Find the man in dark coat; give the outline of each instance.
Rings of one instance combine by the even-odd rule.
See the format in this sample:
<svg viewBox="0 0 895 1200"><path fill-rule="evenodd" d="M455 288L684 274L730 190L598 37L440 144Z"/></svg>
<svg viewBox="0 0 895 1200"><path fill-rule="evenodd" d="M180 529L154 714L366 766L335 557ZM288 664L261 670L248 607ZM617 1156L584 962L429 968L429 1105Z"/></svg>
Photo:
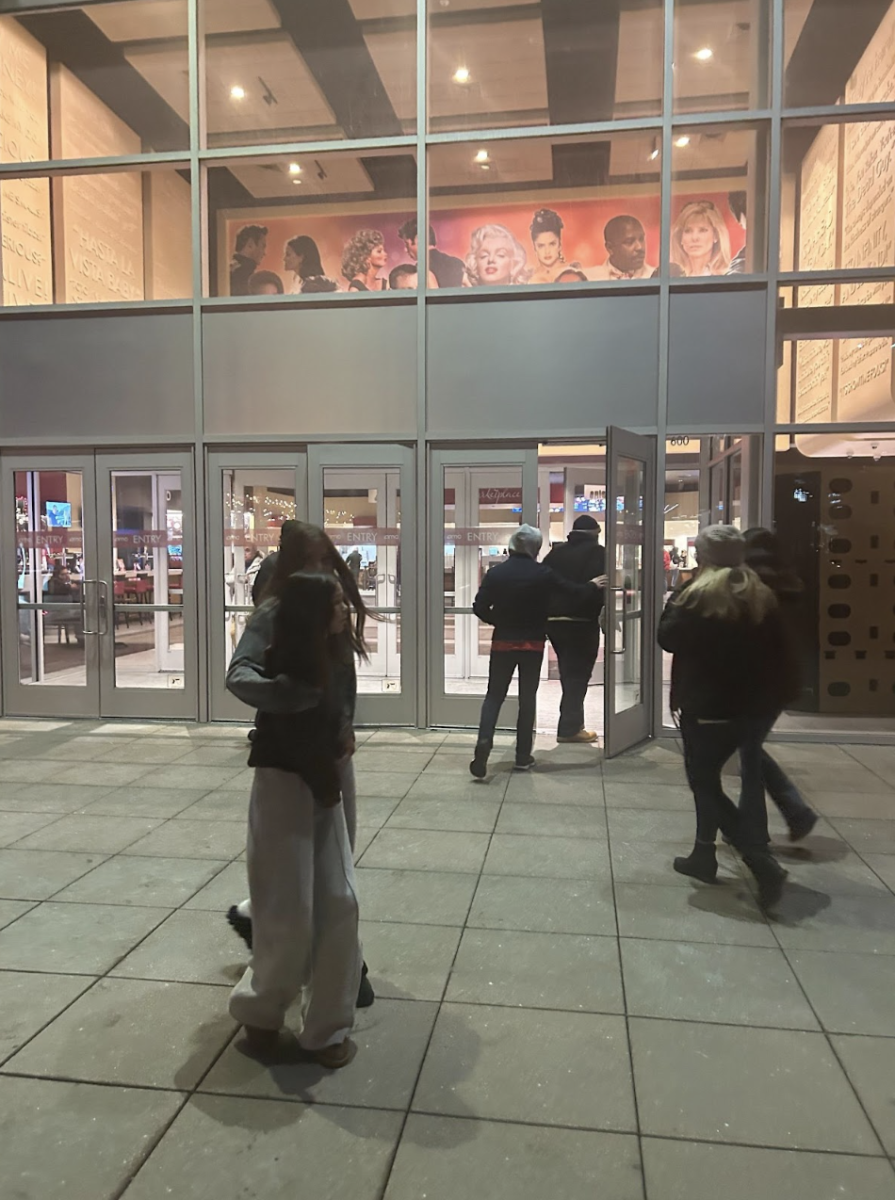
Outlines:
<svg viewBox="0 0 895 1200"><path fill-rule="evenodd" d="M562 687L562 694L557 741L565 743L591 743L597 740L597 733L585 729L584 708L588 685L598 656L600 639L599 620L604 601L606 561L605 548L599 543L600 527L592 516L583 513L576 519L566 542L552 548L544 563L562 578L579 584L596 578L601 584L582 599L556 588L551 596L548 635L556 653Z"/></svg>

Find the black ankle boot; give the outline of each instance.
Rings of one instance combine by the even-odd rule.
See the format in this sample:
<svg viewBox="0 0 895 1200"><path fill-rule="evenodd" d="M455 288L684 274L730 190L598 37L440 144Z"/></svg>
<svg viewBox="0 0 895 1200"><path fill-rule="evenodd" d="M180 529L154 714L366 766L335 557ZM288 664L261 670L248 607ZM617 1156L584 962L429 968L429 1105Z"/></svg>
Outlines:
<svg viewBox="0 0 895 1200"><path fill-rule="evenodd" d="M470 772L477 779L484 779L487 773L487 768L491 747L485 742L478 742L475 748L474 757L470 764Z"/></svg>
<svg viewBox="0 0 895 1200"><path fill-rule="evenodd" d="M787 873L769 851L763 849L753 850L743 853L743 859L758 884L758 901L761 908L766 911L775 907L781 898Z"/></svg>
<svg viewBox="0 0 895 1200"><path fill-rule="evenodd" d="M694 878L705 883L710 884L715 883L718 867L714 843L704 843L696 842L690 855L686 857L676 857L673 864L674 870L683 875Z"/></svg>

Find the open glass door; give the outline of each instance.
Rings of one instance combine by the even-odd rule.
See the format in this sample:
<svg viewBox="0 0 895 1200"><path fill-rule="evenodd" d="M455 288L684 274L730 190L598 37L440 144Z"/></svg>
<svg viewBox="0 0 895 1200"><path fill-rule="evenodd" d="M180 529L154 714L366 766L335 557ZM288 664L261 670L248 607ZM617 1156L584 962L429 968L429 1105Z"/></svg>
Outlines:
<svg viewBox="0 0 895 1200"><path fill-rule="evenodd" d="M605 756L611 758L652 735L652 711L654 613L656 609L655 584L655 490L656 452L655 439L614 428L608 429L606 531L608 585L606 595L606 633Z"/></svg>
<svg viewBox="0 0 895 1200"><path fill-rule="evenodd" d="M410 725L416 721L416 606L417 602L416 547L415 458L412 449L398 444L311 446L308 451L309 520L323 526L357 580L360 592L372 615L365 632L370 654L368 662L358 664L357 725Z"/></svg>
<svg viewBox="0 0 895 1200"><path fill-rule="evenodd" d="M537 447L514 450L440 450L432 451L430 517L430 724L476 727L487 686L491 631L474 616L471 605L486 571L506 558L508 540L515 528L524 521L537 527ZM502 728L516 725L515 680L501 714Z"/></svg>

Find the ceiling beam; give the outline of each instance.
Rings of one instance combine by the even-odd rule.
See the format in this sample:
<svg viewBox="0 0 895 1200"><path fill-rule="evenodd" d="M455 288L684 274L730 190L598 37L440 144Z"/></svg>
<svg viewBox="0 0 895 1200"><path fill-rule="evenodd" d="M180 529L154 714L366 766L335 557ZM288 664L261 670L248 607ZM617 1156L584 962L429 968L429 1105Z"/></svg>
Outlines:
<svg viewBox="0 0 895 1200"><path fill-rule="evenodd" d="M844 92L846 84L889 8L892 0L862 0L861 4L838 0L814 0L787 68L785 78L785 102L787 107L802 107L835 104Z"/></svg>
<svg viewBox="0 0 895 1200"><path fill-rule="evenodd" d="M549 112L552 125L609 120L614 116L615 105L621 0L541 0Z"/></svg>

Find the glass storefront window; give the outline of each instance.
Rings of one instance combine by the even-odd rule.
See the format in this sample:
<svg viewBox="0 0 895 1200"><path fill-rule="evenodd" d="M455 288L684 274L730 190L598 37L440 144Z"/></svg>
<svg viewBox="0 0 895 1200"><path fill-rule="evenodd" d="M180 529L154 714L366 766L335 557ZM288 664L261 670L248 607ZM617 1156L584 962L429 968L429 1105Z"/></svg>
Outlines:
<svg viewBox="0 0 895 1200"><path fill-rule="evenodd" d="M399 136L414 133L416 126L416 0L342 0L313 4L297 4L284 0L239 5L229 0L201 0L205 32L205 96L208 147Z"/></svg>
<svg viewBox="0 0 895 1200"><path fill-rule="evenodd" d="M326 532L356 579L362 596L374 619L368 622L366 632L370 660L358 663L358 688L361 693L401 693L401 505L400 470L396 468L328 468L324 469L324 517Z"/></svg>
<svg viewBox="0 0 895 1200"><path fill-rule="evenodd" d="M785 51L784 106L789 108L884 102L893 100L892 62L895 51L895 4L880 0L850 0L846 3L828 3L824 0L785 0Z"/></svg>
<svg viewBox="0 0 895 1200"><path fill-rule="evenodd" d="M413 150L297 154L260 160L238 160L208 170L211 294L251 297L311 294L324 297L335 292L362 294L417 288L416 158Z"/></svg>
<svg viewBox="0 0 895 1200"><path fill-rule="evenodd" d="M650 278L658 267L660 218L658 133L612 134L598 137L543 139L437 145L429 151L430 199L430 240L429 269L440 286L536 285Z"/></svg>
<svg viewBox="0 0 895 1200"><path fill-rule="evenodd" d="M659 115L662 105L663 53L663 7L657 0L630 5L596 3L533 5L515 5L493 0L462 0L458 3L428 0L429 126L431 132L602 121Z"/></svg>
<svg viewBox="0 0 895 1200"><path fill-rule="evenodd" d="M0 183L0 227L2 231L2 304L7 307L37 305L186 299L193 293L190 183L188 171L167 170L67 175L55 178L4 178Z"/></svg>
<svg viewBox="0 0 895 1200"><path fill-rule="evenodd" d="M66 8L55 11L0 17L0 63L3 69L3 91L0 106L0 161L8 163L63 159L130 156L148 152L180 151L189 148L187 0L133 0Z"/></svg>
<svg viewBox="0 0 895 1200"><path fill-rule="evenodd" d="M822 125L788 124L784 126L781 231L781 270L816 271L838 269L860 269L895 266L895 120ZM862 303L861 294L845 302Z"/></svg>
<svg viewBox="0 0 895 1200"><path fill-rule="evenodd" d="M677 126L673 134L672 187L672 225L670 237L671 277L732 276L763 271L767 260L766 247L768 168L767 129L763 126Z"/></svg>
<svg viewBox="0 0 895 1200"><path fill-rule="evenodd" d="M788 449L778 451L775 461L775 525L785 559L793 565L805 588L796 624L800 637L802 692L799 700L783 718L778 729L825 727L853 716L868 719L895 716L895 636L892 612L892 498L895 494L895 443L892 434L793 435Z"/></svg>
<svg viewBox="0 0 895 1200"><path fill-rule="evenodd" d="M770 58L771 0L723 0L712 4L677 3L675 7L674 24L674 109L675 113L759 109L767 105Z"/></svg>

